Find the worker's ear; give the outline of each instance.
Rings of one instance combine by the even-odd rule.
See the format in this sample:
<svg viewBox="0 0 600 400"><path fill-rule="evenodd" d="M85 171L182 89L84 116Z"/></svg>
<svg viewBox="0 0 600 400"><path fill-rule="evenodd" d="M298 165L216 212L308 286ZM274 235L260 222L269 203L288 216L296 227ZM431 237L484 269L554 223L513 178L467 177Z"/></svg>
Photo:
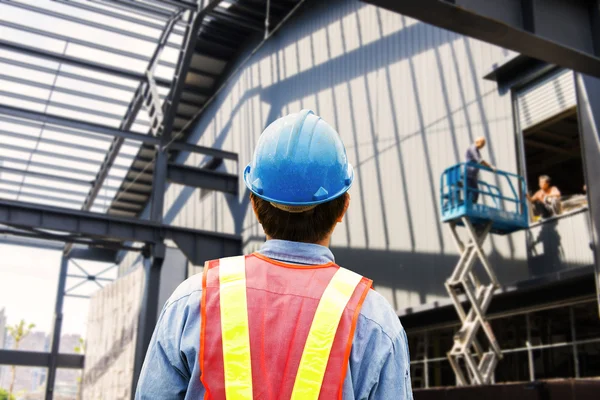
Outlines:
<svg viewBox="0 0 600 400"><path fill-rule="evenodd" d="M251 205L253 211L257 220L258 220L258 214L256 208L255 202L253 197L251 193L249 196L250 197Z"/></svg>
<svg viewBox="0 0 600 400"><path fill-rule="evenodd" d="M345 195L345 203L344 208L341 214L337 220L338 223L340 223L343 221L343 217L344 217L347 211L350 204L350 196L347 192Z"/></svg>

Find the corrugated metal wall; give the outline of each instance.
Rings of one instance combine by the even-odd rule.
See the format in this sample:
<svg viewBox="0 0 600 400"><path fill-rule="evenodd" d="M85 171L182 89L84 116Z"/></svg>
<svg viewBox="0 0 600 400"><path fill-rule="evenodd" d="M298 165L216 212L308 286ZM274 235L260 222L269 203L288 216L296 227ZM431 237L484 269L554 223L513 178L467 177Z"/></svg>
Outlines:
<svg viewBox="0 0 600 400"><path fill-rule="evenodd" d="M576 97L574 75L572 71L568 70L563 70L555 74L553 74L533 85L518 93L518 104L519 110L520 128L524 130L571 108L576 106L577 102Z"/></svg>
<svg viewBox="0 0 600 400"><path fill-rule="evenodd" d="M253 149L262 130L277 117L309 107L339 130L357 174L349 214L333 236L332 247L339 263L373 278L377 289L398 309L448 298L442 284L457 261L457 253L445 226L439 223L438 195L440 175L444 168L461 160L465 150L475 137L484 135L490 144L481 154L500 169L516 172L517 166L511 94L498 92L497 84L481 79L494 63L501 62L510 52L360 2L335 0L324 2L311 1L247 63L203 115L193 133L192 142L239 152L240 165L227 165L227 169L241 171L251 158ZM200 198L200 192L172 184L166 194L166 221L187 227L243 234L246 252L257 249L264 237L249 207L248 194L240 179L240 198L212 192ZM486 246L504 284L519 281L537 274L529 268L526 234L522 232L506 237L493 237ZM563 243L563 258L568 261L559 268L574 267L591 263L591 256L579 247L572 249ZM195 155L185 160L188 165L199 166L203 158Z"/></svg>

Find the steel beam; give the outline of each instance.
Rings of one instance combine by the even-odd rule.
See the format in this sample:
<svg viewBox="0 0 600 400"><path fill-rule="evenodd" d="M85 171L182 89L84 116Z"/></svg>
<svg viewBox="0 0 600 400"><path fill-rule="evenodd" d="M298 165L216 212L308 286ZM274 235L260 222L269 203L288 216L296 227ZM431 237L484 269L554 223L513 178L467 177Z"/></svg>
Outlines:
<svg viewBox="0 0 600 400"><path fill-rule="evenodd" d="M49 101L46 99L25 95L24 94L11 92L0 90L0 96L4 96L33 103L40 104L45 106L62 108L63 109L105 118L112 119L117 121L121 119L121 115L92 109L78 106L71 104L55 101ZM138 121L139 124L144 125L148 125L148 123L144 121Z"/></svg>
<svg viewBox="0 0 600 400"><path fill-rule="evenodd" d="M110 142L109 137L74 129L70 129L63 126L59 128L56 126L49 125L44 123L21 119L4 115L0 115L0 121L2 121L19 126L31 127L39 130L42 129L46 131L50 131L70 135L74 135L80 138L84 138L107 144ZM36 113L36 115L45 115L47 114ZM21 110L25 112L30 112L27 110ZM136 145L129 145L134 147ZM0 106L1 109L4 106Z"/></svg>
<svg viewBox="0 0 600 400"><path fill-rule="evenodd" d="M198 4L194 3L193 1L177 0L160 0L159 3L162 3L188 10L196 11L198 8Z"/></svg>
<svg viewBox="0 0 600 400"><path fill-rule="evenodd" d="M427 23L481 40L554 64L600 78L600 47L599 2L595 0L560 0L548 1L526 0L488 0L484 1L464 0L364 0L362 1L391 10Z"/></svg>
<svg viewBox="0 0 600 400"><path fill-rule="evenodd" d="M44 143L75 150L91 152L91 153L104 154L106 150L96 147L83 145L71 142L67 142L59 140L47 138L40 136L29 135L7 131L0 128L0 135L12 138L39 143ZM128 159L134 158L132 155L123 155ZM42 127L39 128L43 129Z"/></svg>
<svg viewBox="0 0 600 400"><path fill-rule="evenodd" d="M25 189L14 190L8 189L0 188L0 195L17 196L17 200L19 195L40 201L51 202L55 202L64 204L68 204L79 207L83 203L81 201L53 196L45 195L41 195L38 193L31 192ZM22 185L27 189L28 185Z"/></svg>
<svg viewBox="0 0 600 400"><path fill-rule="evenodd" d="M0 114L8 115L13 117L22 118L48 124L91 132L96 134L132 140L153 145L160 145L160 138L150 136L128 131L112 128L102 125L89 122L84 122L72 119L49 114L45 114L3 105L0 105ZM169 145L169 149L180 151L202 154L218 158L233 160L237 161L238 157L237 153L201 146L194 145L183 142L174 141ZM99 163L95 162L96 166Z"/></svg>
<svg viewBox="0 0 600 400"><path fill-rule="evenodd" d="M133 86L123 85L119 83L109 81L109 80L98 79L79 74L57 69L45 67L3 57L0 57L0 62L10 65L54 75L60 72L60 76L84 82L98 85L109 88L112 88L129 92L133 92L136 88Z"/></svg>
<svg viewBox="0 0 600 400"><path fill-rule="evenodd" d="M91 186L94 181L89 181L78 179L55 175L52 175L28 170L24 170L6 167L0 165L0 171L4 171L13 174L24 176L30 176L46 180L68 183L69 184L85 186Z"/></svg>
<svg viewBox="0 0 600 400"><path fill-rule="evenodd" d="M159 9L152 6L142 2L135 0L106 0L102 1L98 0L91 0L96 3L105 5L126 11L132 13L142 13L149 17L158 19L163 21L172 15L165 10Z"/></svg>
<svg viewBox="0 0 600 400"><path fill-rule="evenodd" d="M42 30L28 26L7 21L0 21L0 26L4 26L13 29L29 33L40 36L54 39L90 48L101 51L142 61L148 61L151 59L144 55L127 51L93 42L88 41L47 31ZM171 68L175 68L176 64L161 60L160 59L159 64Z"/></svg>
<svg viewBox="0 0 600 400"><path fill-rule="evenodd" d="M139 82L145 79L143 75L133 71L92 61L82 58L61 54L31 46L20 44L5 40L0 38L0 48L26 55L66 64L114 76ZM170 82L163 79L157 79L157 85L164 87L169 87Z"/></svg>
<svg viewBox="0 0 600 400"><path fill-rule="evenodd" d="M45 191L52 193L59 194L75 196L81 197L80 204L85 197L87 191L78 191L66 189L60 187L44 185L34 184L27 184L27 188ZM5 185L19 188L21 186L20 182L9 181L7 180L2 180L1 184ZM102 196L102 199L108 201L112 199L107 196Z"/></svg>
<svg viewBox="0 0 600 400"><path fill-rule="evenodd" d="M205 231L195 230L156 223L150 221L133 218L127 218L50 206L0 199L0 224L25 229L39 229L74 234L82 238L113 240L128 242L156 243L164 239L170 239L174 241L190 261L197 265L201 265L204 261L229 255L239 254L241 250L241 236Z"/></svg>
<svg viewBox="0 0 600 400"><path fill-rule="evenodd" d="M32 80L6 75L0 73L0 80L10 81L11 82L34 87L42 89L75 96L87 99L99 101L118 106L128 106L127 102L108 97L98 95L53 85L46 84ZM62 77L62 72L54 71L53 74L59 73Z"/></svg>
<svg viewBox="0 0 600 400"><path fill-rule="evenodd" d="M28 351L8 350L0 349L0 365L28 366L29 367L50 367L50 361L51 353L36 352ZM57 368L82 369L84 365L84 356L76 354L57 354L56 361Z"/></svg>
<svg viewBox="0 0 600 400"><path fill-rule="evenodd" d="M150 255L147 253L143 263L145 271L145 280L144 291L139 315L134 364L134 374L132 384L132 400L134 400L137 385L145 357L147 351L156 325L159 307L160 281L161 269L166 253L166 249L165 244L162 243L152 246Z"/></svg>
<svg viewBox="0 0 600 400"><path fill-rule="evenodd" d="M134 17L102 8L88 5L88 4L74 2L70 0L52 0L58 3L61 3L73 8L76 8L102 15L118 19L124 21L160 30L164 30L164 25L146 20ZM175 31L173 32L181 34L183 33L180 29L179 31Z"/></svg>
<svg viewBox="0 0 600 400"><path fill-rule="evenodd" d="M179 165L174 163L169 163L168 166L167 178L170 182L184 185L189 187L202 188L210 190L214 190L237 195L239 186L238 175L215 171L183 165Z"/></svg>
<svg viewBox="0 0 600 400"><path fill-rule="evenodd" d="M581 139L581 147L583 156L589 208L590 212L590 236L592 241L590 245L595 256L595 279L597 294L598 310L600 315L600 182L597 177L600 170L600 79L576 73L576 83L579 127Z"/></svg>
<svg viewBox="0 0 600 400"><path fill-rule="evenodd" d="M93 261L100 262L110 262L115 263L117 255L117 251L113 249L100 248L87 246L78 245L74 245L69 255L71 259L76 259Z"/></svg>
<svg viewBox="0 0 600 400"><path fill-rule="evenodd" d="M63 166L55 164L40 162L29 160L25 158L19 158L7 157L0 154L0 161L4 161L23 165L47 169L48 170L52 170L71 173L85 176L91 180L93 179L94 171L87 171L72 167ZM113 177L116 179L118 177Z"/></svg>
<svg viewBox="0 0 600 400"><path fill-rule="evenodd" d="M0 0L0 2L10 6L59 19L80 24L84 26L93 27L108 32L119 34L128 37L152 43L157 43L157 38L122 29L117 27L85 19L44 8L35 6L30 4L21 3L14 0ZM170 43L166 46L179 49L178 45Z"/></svg>
<svg viewBox="0 0 600 400"><path fill-rule="evenodd" d="M59 353L59 348L61 336L63 316L63 308L65 293L65 289L68 271L69 259L63 256L61 260L61 266L59 276L56 299L55 305L54 324L52 337L51 348L46 387L46 400L52 400L54 393L54 387L58 363L57 357Z"/></svg>
<svg viewBox="0 0 600 400"><path fill-rule="evenodd" d="M65 244L58 242L53 242L48 240L44 240L31 237L27 237L17 236L10 233L0 231L0 243L9 245L13 246L17 246L28 247L36 249L41 249L56 250L61 251Z"/></svg>
<svg viewBox="0 0 600 400"><path fill-rule="evenodd" d="M104 248L109 249L131 251L138 252L142 251L142 247L136 247L109 240L81 239L75 235L55 234L39 231L26 231L10 228L0 229L0 235L4 235L3 243L11 244L26 245L31 242L30 247L36 247L33 243L37 244L40 248L59 249L64 249L64 243L68 243L86 246ZM47 244L51 242L61 242L60 247ZM5 237L10 236L16 238L23 238L24 240L14 239L10 240Z"/></svg>
<svg viewBox="0 0 600 400"><path fill-rule="evenodd" d="M51 157L58 159L63 160L78 162L91 165L97 167L99 163L96 161L86 158L57 153L38 149L35 154ZM22 152L27 153L31 153L34 148L23 147L4 143L0 143L0 148ZM128 167L118 166L114 166L124 170Z"/></svg>

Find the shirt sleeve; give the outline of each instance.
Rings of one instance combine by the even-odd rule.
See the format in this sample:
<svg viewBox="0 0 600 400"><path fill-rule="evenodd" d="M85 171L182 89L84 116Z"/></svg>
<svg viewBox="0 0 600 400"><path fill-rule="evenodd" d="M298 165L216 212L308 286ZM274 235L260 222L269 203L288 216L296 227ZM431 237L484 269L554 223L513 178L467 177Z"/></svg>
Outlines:
<svg viewBox="0 0 600 400"><path fill-rule="evenodd" d="M480 163L482 160L479 151L473 146L471 146L467 149L465 157L466 158L466 162L471 162Z"/></svg>
<svg viewBox="0 0 600 400"><path fill-rule="evenodd" d="M167 304L160 315L147 352L138 383L135 396L135 400L152 400L156 399L167 400L183 400L186 394L190 377L189 368L181 357L179 350L180 335L181 329L167 329L183 325L182 316L186 314L180 308L184 302L177 302L173 304Z"/></svg>
<svg viewBox="0 0 600 400"><path fill-rule="evenodd" d="M384 359L379 374L379 376L368 397L369 400L413 400L410 372L410 361L408 346L408 342L405 331L403 329L401 333L397 338L392 340L392 345L390 351Z"/></svg>

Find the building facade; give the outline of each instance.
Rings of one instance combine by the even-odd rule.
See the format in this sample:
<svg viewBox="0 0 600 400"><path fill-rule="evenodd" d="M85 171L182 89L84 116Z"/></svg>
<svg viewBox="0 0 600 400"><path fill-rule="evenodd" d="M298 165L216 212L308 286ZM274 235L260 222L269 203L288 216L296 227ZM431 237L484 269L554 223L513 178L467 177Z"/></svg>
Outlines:
<svg viewBox="0 0 600 400"><path fill-rule="evenodd" d="M600 334L592 273L594 262L579 145L576 104L572 72L551 68L533 79L501 85L484 77L516 53L356 1L334 0L326 2L308 1L279 32L252 54L259 38L238 59L224 88L199 117L188 141L239 153L239 163L225 162L221 170L240 173L249 161L263 128L280 116L310 108L339 131L356 174L349 213L333 236L331 247L339 264L373 279L375 289L389 300L409 333L415 388L455 384L446 356L459 323L444 286L459 257L448 228L440 222L439 181L445 168L462 161L467 147L480 135L488 140L482 156L497 168L527 177L527 191L537 191L537 175L552 175L565 196L565 209L560 216L543 221L532 218L530 229L505 236L492 235L484 247L503 287L489 310L502 347L507 351L496 372L496 381L519 381L561 376L594 376L600 374L600 367L592 356L598 352ZM247 191L240 178L240 196L170 185L165 196L165 221L180 226L242 235L245 253L258 249L265 237L251 210ZM180 161L196 167L207 161L200 155L183 156ZM130 254L122 262L124 272L140 259Z"/></svg>

